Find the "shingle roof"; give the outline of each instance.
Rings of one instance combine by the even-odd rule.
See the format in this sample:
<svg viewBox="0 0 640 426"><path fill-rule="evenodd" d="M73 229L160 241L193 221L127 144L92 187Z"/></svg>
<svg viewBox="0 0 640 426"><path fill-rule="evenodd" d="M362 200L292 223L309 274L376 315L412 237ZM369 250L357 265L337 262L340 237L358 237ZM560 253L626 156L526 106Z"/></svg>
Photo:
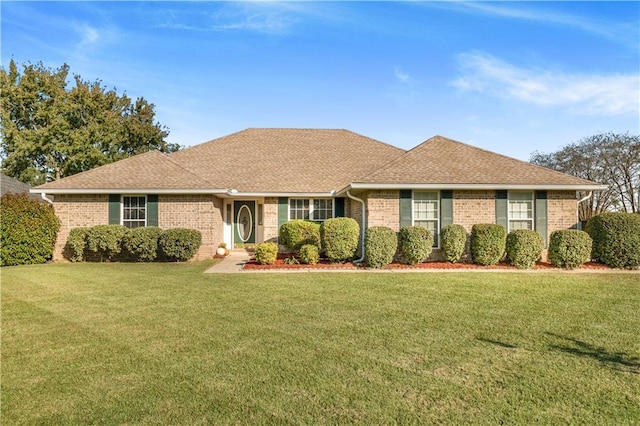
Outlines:
<svg viewBox="0 0 640 426"><path fill-rule="evenodd" d="M386 164L385 166L360 179L355 179L353 183L390 184L436 184L485 185L534 185L538 186L573 185L594 185L594 182L582 179L478 148L440 136L435 136Z"/></svg>
<svg viewBox="0 0 640 426"><path fill-rule="evenodd" d="M156 150L144 153L61 179L39 186L38 190L64 189L119 190L154 189L213 189L210 183L182 167L167 155Z"/></svg>
<svg viewBox="0 0 640 426"><path fill-rule="evenodd" d="M406 151L347 130L307 129L269 129L251 128L174 153L171 157L201 177L205 177L218 187L236 189L241 192L289 192L293 193L316 192L329 192L346 186L356 178L368 174Z"/></svg>

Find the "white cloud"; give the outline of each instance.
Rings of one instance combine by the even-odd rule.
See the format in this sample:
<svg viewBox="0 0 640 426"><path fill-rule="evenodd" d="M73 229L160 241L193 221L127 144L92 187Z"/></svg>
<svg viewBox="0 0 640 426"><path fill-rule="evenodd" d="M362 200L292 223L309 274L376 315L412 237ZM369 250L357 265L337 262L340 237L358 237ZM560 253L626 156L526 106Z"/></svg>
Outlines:
<svg viewBox="0 0 640 426"><path fill-rule="evenodd" d="M398 82L405 84L410 82L411 78L408 74L403 71L398 67L396 67L394 71L394 74Z"/></svg>
<svg viewBox="0 0 640 426"><path fill-rule="evenodd" d="M451 83L460 90L482 93L486 95L546 106L555 106L566 107L572 112L582 114L607 115L619 115L629 113L638 113L640 94L640 77L636 74L611 74L607 75L589 74L573 74L555 70L518 67L481 52L472 52L459 55L460 76Z"/></svg>

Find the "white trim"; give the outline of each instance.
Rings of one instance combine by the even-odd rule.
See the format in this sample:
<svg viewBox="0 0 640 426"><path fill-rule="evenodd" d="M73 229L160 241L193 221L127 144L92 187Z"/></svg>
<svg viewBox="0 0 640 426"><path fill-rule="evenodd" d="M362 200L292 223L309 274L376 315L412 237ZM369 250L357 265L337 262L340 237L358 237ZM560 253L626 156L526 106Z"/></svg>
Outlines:
<svg viewBox="0 0 640 426"><path fill-rule="evenodd" d="M535 191L508 191L507 196L507 233L511 232L511 221L528 221L532 224L530 229L535 231L535 226L536 222L535 213L536 208ZM526 194L530 194L531 196L530 200L526 200L531 202L531 218L527 219L513 219L511 216L511 210L510 206L512 201L511 196L515 193ZM518 199L513 201L519 201Z"/></svg>
<svg viewBox="0 0 640 426"><path fill-rule="evenodd" d="M307 200L309 203L309 218L303 220L308 220L316 222L322 222L326 219L316 219L314 216L315 207L314 209L314 201L319 199L326 200L330 200L332 203L331 213L331 217L327 219L333 218L335 218L335 198L327 197L288 197L288 208L287 217L288 221L292 220L291 217L291 200Z"/></svg>
<svg viewBox="0 0 640 426"><path fill-rule="evenodd" d="M295 192L237 192L226 192L231 197L279 197L298 198L332 198L336 196L336 191L326 192L311 192L307 193Z"/></svg>
<svg viewBox="0 0 640 426"><path fill-rule="evenodd" d="M147 227L148 221L148 200L147 195L135 194L122 194L120 197L120 225L125 226L124 211L124 197L131 197L144 198L144 227ZM140 219L128 219L127 222L140 222Z"/></svg>
<svg viewBox="0 0 640 426"><path fill-rule="evenodd" d="M202 189L45 189L34 188L30 189L30 193L61 194L124 194L131 195L154 194L174 194L178 195L183 194L226 194L228 191L221 189L214 189L210 190Z"/></svg>
<svg viewBox="0 0 640 426"><path fill-rule="evenodd" d="M450 189L455 190L568 190L575 191L598 190L604 190L609 187L606 185L553 185L552 184L546 185L538 184L534 185L506 184L415 184L365 183L353 183L348 186L338 191L338 195L345 193L347 190L360 189L367 189L371 190L380 189L401 189L446 190Z"/></svg>

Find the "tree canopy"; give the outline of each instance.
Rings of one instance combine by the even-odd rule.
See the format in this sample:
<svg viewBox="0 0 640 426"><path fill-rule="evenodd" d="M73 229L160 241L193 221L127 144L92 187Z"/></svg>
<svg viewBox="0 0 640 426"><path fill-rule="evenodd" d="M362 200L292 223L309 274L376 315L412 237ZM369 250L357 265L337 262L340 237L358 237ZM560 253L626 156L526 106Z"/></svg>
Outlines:
<svg viewBox="0 0 640 426"><path fill-rule="evenodd" d="M85 81L78 75L73 75L73 87L68 88L69 66L65 64L56 69L45 68L43 64L23 64L22 74L12 59L7 70L0 68L0 149L3 173L33 185L40 184L94 168L139 153L155 149L165 152L173 152L179 149L179 145L167 143L168 129L155 122L155 106L140 96L134 101L125 94L119 95L115 89L107 90L99 80Z"/></svg>
<svg viewBox="0 0 640 426"><path fill-rule="evenodd" d="M605 133L582 139L576 143L570 144L553 153L541 153L537 151L531 154L530 162L539 165L570 174L582 178L609 185L607 190L595 193L590 202L581 204L580 209L580 221L586 221L593 215L609 210L613 210L637 213L640 212L640 135Z"/></svg>

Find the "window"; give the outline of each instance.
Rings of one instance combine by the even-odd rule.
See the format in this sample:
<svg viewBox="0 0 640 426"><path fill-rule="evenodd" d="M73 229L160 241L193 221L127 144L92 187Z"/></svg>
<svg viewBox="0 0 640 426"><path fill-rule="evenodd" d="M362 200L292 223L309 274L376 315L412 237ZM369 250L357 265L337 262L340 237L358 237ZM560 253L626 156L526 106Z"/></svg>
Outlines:
<svg viewBox="0 0 640 426"><path fill-rule="evenodd" d="M533 209L534 203L533 196L533 192L509 192L508 199L508 220L509 232L514 230L527 229L531 230L534 229L534 222Z"/></svg>
<svg viewBox="0 0 640 426"><path fill-rule="evenodd" d="M428 192L414 191L413 196L413 214L412 214L414 226L421 226L427 228L434 236L434 247L439 247L439 232L440 228L439 223L439 192Z"/></svg>
<svg viewBox="0 0 640 426"><path fill-rule="evenodd" d="M123 196L122 200L123 204L123 216L122 224L129 228L146 227L146 196Z"/></svg>
<svg viewBox="0 0 640 426"><path fill-rule="evenodd" d="M333 199L289 199L289 220L300 219L318 221L322 221L334 217L333 203Z"/></svg>

